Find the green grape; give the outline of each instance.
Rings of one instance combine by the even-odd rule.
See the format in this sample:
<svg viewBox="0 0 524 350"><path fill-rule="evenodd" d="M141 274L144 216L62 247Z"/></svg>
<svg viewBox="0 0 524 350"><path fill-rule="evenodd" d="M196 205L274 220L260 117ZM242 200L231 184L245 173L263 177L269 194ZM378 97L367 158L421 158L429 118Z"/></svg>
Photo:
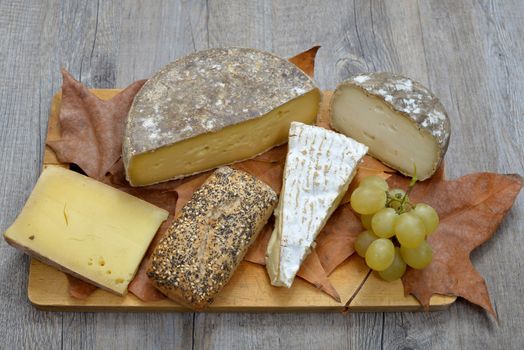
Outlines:
<svg viewBox="0 0 524 350"><path fill-rule="evenodd" d="M437 227L439 223L439 217L436 211L430 206L426 204L422 203L418 203L415 207L411 212L419 217L423 221L426 231L426 235L428 236L434 232Z"/></svg>
<svg viewBox="0 0 524 350"><path fill-rule="evenodd" d="M373 215L371 222L372 229L374 233L378 236L382 238L389 238L395 235L394 226L395 228L395 222L398 216L395 210L391 208L384 208L379 211Z"/></svg>
<svg viewBox="0 0 524 350"><path fill-rule="evenodd" d="M416 248L425 238L425 229L423 221L419 217L415 215L410 212L399 215L396 220L395 225L395 233L398 240L400 244L406 247L411 248Z"/></svg>
<svg viewBox="0 0 524 350"><path fill-rule="evenodd" d="M385 179L375 175L371 176L364 177L361 181L360 180L359 186L366 187L377 187L383 191L387 191L389 187Z"/></svg>
<svg viewBox="0 0 524 350"><path fill-rule="evenodd" d="M401 189L396 188L389 191L389 195L391 199L392 198L388 206L394 209L397 210L400 208L402 201L403 197L407 193ZM408 202L409 200L408 196L406 196L405 202Z"/></svg>
<svg viewBox="0 0 524 350"><path fill-rule="evenodd" d="M371 222L373 215L374 214L369 214L371 215L361 215L360 218L362 225L365 229L370 230L371 228Z"/></svg>
<svg viewBox="0 0 524 350"><path fill-rule="evenodd" d="M369 246L372 242L379 238L374 233L369 230L368 230L361 232L357 237L354 246L355 250L359 256L364 257Z"/></svg>
<svg viewBox="0 0 524 350"><path fill-rule="evenodd" d="M382 238L378 238L370 244L366 252L365 257L366 264L372 269L376 271L381 271L387 269L392 263L394 259L395 255L395 251L393 243L388 239Z"/></svg>
<svg viewBox="0 0 524 350"><path fill-rule="evenodd" d="M350 199L351 205L354 211L358 213L367 215L376 213L379 210L385 207L386 199L386 192L378 188L374 187L357 187L353 192Z"/></svg>
<svg viewBox="0 0 524 350"><path fill-rule="evenodd" d="M431 263L433 254L431 246L424 240L418 247L414 248L410 248L403 246L400 247L400 253L402 258L406 263L408 265L415 269L422 269Z"/></svg>
<svg viewBox="0 0 524 350"><path fill-rule="evenodd" d="M395 247L395 256L393 261L391 265L386 269L378 272L379 276L384 280L390 282L398 279L402 277L406 270L406 264L403 260L400 254L400 249L397 247Z"/></svg>

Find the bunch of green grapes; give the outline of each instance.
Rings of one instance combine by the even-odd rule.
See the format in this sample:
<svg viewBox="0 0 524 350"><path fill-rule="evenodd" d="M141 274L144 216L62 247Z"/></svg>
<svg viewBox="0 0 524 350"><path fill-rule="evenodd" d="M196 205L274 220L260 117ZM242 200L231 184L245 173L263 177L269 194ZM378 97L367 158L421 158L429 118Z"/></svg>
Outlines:
<svg viewBox="0 0 524 350"><path fill-rule="evenodd" d="M363 179L351 195L350 203L354 211L361 215L361 222L366 230L359 234L355 242L355 250L357 254L364 258L368 267L378 272L382 279L389 281L397 280L404 275L407 265L416 269L422 269L431 263L433 254L431 247L427 242L427 237L435 231L439 223L439 216L432 207L423 203L411 204L408 196L416 181L416 177L412 181L407 192L400 189L390 189L386 181L378 176L368 176Z"/></svg>

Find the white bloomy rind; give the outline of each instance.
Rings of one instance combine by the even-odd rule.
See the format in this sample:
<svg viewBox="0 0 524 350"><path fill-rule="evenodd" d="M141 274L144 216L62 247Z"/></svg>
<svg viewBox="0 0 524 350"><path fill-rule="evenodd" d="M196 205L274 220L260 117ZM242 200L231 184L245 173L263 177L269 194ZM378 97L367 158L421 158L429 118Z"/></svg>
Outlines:
<svg viewBox="0 0 524 350"><path fill-rule="evenodd" d="M272 284L276 286L283 286L290 287L302 263L310 251L315 239L329 218L340 202L354 176L359 163L367 152L368 147L346 136L319 127L293 122L290 127L288 149L282 191L279 203L275 212L276 220L275 227L268 245L266 259L266 266Z"/></svg>

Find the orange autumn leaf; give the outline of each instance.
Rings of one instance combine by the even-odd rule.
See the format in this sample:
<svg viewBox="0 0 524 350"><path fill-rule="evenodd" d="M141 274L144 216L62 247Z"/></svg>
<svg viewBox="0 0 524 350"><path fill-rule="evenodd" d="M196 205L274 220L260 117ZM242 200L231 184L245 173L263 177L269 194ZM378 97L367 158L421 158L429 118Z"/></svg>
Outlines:
<svg viewBox="0 0 524 350"><path fill-rule="evenodd" d="M272 216L268 222L263 228L255 241L249 248L244 257L244 260L257 264L261 265L265 265L265 261L266 249L270 239L274 226L274 217Z"/></svg>
<svg viewBox="0 0 524 350"><path fill-rule="evenodd" d="M270 186L277 194L280 193L281 188L282 184L282 179L284 166L284 162L277 163L261 162L253 160L246 161L234 164L232 167L246 172L256 177Z"/></svg>
<svg viewBox="0 0 524 350"><path fill-rule="evenodd" d="M402 279L405 293L414 295L425 308L429 308L430 297L434 294L453 295L462 297L495 315L489 296L485 281L470 262L470 255L473 250L493 236L506 213L511 207L523 185L523 178L518 175L505 175L490 173L477 173L464 176L455 180L444 180L442 168L432 179L417 184L409 196L413 203L426 203L435 208L440 218L440 223L436 231L427 239L433 250L433 262L423 270L409 269ZM403 176L395 174L389 180L390 187L406 188L409 180Z"/></svg>
<svg viewBox="0 0 524 350"><path fill-rule="evenodd" d="M288 59L288 61L294 64L298 67L305 73L312 78L314 77L315 60L317 52L320 48L320 46L314 46L308 50L301 53Z"/></svg>
<svg viewBox="0 0 524 350"><path fill-rule="evenodd" d="M300 267L299 271L297 272L297 276L305 280L332 297L338 302L341 302L340 296L334 287L329 280L326 271L322 265L318 255L314 248L306 258Z"/></svg>
<svg viewBox="0 0 524 350"><path fill-rule="evenodd" d="M266 152L259 155L252 159L252 160L260 162L277 163L281 162L285 162L286 157L287 153L287 144L283 144L285 145L278 146L273 148Z"/></svg>
<svg viewBox="0 0 524 350"><path fill-rule="evenodd" d="M385 173L389 173L391 174L396 172L395 170L383 164L383 163L369 155L366 155L363 159L359 166L360 169L364 170L375 171L379 171Z"/></svg>
<svg viewBox="0 0 524 350"><path fill-rule="evenodd" d="M135 188L122 186L120 187L115 187L122 191L146 201L150 203L166 210L171 213L175 211L178 195L177 191L171 190L159 190L155 189L145 190L142 188Z"/></svg>
<svg viewBox="0 0 524 350"><path fill-rule="evenodd" d="M76 277L66 274L67 278L69 284L68 289L69 294L74 298L82 300L85 299L93 293L98 287Z"/></svg>
<svg viewBox="0 0 524 350"><path fill-rule="evenodd" d="M145 302L159 301L160 300L166 299L166 296L157 290L152 284L147 276L147 259L144 259L141 263L137 272L134 278L130 283L128 287L128 291L136 296L136 297Z"/></svg>

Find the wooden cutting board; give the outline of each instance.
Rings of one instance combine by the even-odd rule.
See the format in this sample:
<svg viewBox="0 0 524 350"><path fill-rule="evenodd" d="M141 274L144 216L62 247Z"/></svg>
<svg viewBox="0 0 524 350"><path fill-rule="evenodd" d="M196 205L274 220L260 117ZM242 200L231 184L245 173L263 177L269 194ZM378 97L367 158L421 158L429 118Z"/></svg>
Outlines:
<svg viewBox="0 0 524 350"><path fill-rule="evenodd" d="M420 305L413 296L404 296L403 287L401 281L389 282L382 281L374 272L368 276L369 270L361 258L354 254L335 270L329 277L332 284L337 290L341 298L341 304L303 280L297 277L291 289L271 287L264 267L246 261L241 264L230 281L209 308L209 311L318 311L322 310L377 311L395 311L422 310ZM79 300L71 297L68 292L68 283L66 275L54 268L32 259L30 266L28 289L28 297L32 304L41 309L60 311L186 311L189 310L167 299L155 302L143 302L131 294L121 297L99 289L85 300ZM58 119L58 114L61 101L61 94L57 92L52 101L47 136L48 140L58 139L60 133ZM455 301L457 297L438 295L434 295L430 302L430 310L438 310L446 308ZM59 162L51 149L46 146L44 157L44 166L68 166ZM103 99L109 99L118 93L120 89L92 89L93 93ZM331 92L325 92L320 118L326 114Z"/></svg>

